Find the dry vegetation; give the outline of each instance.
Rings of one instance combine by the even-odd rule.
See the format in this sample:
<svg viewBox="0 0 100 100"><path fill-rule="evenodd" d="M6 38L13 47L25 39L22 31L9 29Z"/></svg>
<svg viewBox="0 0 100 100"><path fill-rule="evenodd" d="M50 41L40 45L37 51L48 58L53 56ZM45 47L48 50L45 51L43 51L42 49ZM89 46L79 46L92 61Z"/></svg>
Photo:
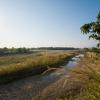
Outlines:
<svg viewBox="0 0 100 100"><path fill-rule="evenodd" d="M64 63L65 59L69 59L69 58L74 55L72 53L62 52L41 52L43 53L32 54L24 55L8 56L0 57L0 80L1 80L0 82L4 81L2 80L11 79L13 77L23 76L31 74L34 75L34 74L38 74L48 69L48 67L55 67L53 66L57 67L59 65Z"/></svg>
<svg viewBox="0 0 100 100"><path fill-rule="evenodd" d="M49 86L45 89L43 91L41 95L41 100L100 100L100 54L98 53L87 53L85 58L80 61L78 66L73 69L69 72L70 73L64 76L64 77L53 84Z"/></svg>
<svg viewBox="0 0 100 100"><path fill-rule="evenodd" d="M39 94L39 96L37 92L37 95L35 95L31 94L30 99L26 99L29 100L100 100L100 53L92 53L88 52L85 56L85 58L84 58L80 61L79 62L78 66L72 69L71 70L69 73L67 73L64 75L59 79L52 83L48 82L49 83L50 83L46 88L40 89L41 91L40 93L38 90ZM58 64L58 62L61 62L65 60L63 59L67 59L70 58L73 54L68 53L64 52L45 52L34 55L32 54L33 55L16 56L17 57L11 56L7 58L9 58L8 60L3 57L0 58L0 63L2 66L7 65L9 65L9 68L13 68L12 67L10 67L11 62L13 64L22 63L22 62L28 65L33 65L33 66L31 67L36 68L40 66L46 67ZM32 89L31 90L35 92L37 91L34 91L35 86L36 87L34 83L34 87L33 89L31 86L32 85L33 86L34 81L31 83L33 79L32 79L30 83L31 85L29 85ZM43 85L45 83L39 82ZM5 59L6 63L3 62L4 60ZM19 95L21 94L18 91ZM24 96L24 92L23 90L23 94ZM33 93L31 92L27 91L30 93ZM26 63L29 62L28 64ZM28 86L27 84L26 87ZM31 66L27 66L29 67ZM19 66L18 68L20 68ZM6 69L6 66L5 67ZM13 71L14 73L14 70ZM39 86L40 88L40 85ZM8 90L9 92L9 89Z"/></svg>

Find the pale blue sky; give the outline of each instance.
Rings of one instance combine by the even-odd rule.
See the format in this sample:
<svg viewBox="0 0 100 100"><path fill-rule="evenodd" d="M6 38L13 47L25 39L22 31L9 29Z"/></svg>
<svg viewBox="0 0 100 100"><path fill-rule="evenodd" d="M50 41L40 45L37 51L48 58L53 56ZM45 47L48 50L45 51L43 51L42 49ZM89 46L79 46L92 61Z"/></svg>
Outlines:
<svg viewBox="0 0 100 100"><path fill-rule="evenodd" d="M4 46L11 47L31 47L50 46L59 46L87 47L95 46L97 44L92 40L88 40L87 36L81 34L80 27L82 25L85 23L90 22L93 20L95 20L95 18L100 9L100 0L0 0L0 47L6 47Z"/></svg>

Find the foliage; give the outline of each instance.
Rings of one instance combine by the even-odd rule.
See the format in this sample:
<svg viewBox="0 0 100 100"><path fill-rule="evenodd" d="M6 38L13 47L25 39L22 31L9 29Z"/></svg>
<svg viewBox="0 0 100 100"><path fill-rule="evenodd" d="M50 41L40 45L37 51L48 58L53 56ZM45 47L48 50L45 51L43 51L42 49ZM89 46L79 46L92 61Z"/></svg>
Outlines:
<svg viewBox="0 0 100 100"><path fill-rule="evenodd" d="M89 34L89 40L91 38L97 40L98 42L97 46L99 47L100 45L100 11L98 15L97 14L97 18L96 22L92 22L87 24L85 24L80 28L83 34Z"/></svg>

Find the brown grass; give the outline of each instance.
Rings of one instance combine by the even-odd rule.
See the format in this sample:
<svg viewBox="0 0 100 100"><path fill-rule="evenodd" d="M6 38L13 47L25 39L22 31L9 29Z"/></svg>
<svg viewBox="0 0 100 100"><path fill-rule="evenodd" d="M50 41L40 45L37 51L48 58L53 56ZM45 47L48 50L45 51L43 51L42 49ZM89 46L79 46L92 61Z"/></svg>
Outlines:
<svg viewBox="0 0 100 100"><path fill-rule="evenodd" d="M59 80L55 83L51 85L42 92L41 97L42 99L40 100L100 100L100 54L96 54L96 57L95 58L91 57L93 58L88 57L88 56L81 61L80 60L79 65L70 71L69 74L65 75L62 79Z"/></svg>
<svg viewBox="0 0 100 100"><path fill-rule="evenodd" d="M26 76L30 74L32 74L32 75L41 73L46 70L49 68L47 67L51 67L55 66L55 67L59 66L59 65L64 63L65 60L67 60L73 56L73 54L72 53L62 52L46 52L48 51L36 54L23 55L9 56L0 57L0 76L1 82L3 78L3 80L10 79L13 77L18 77L18 78L22 76Z"/></svg>

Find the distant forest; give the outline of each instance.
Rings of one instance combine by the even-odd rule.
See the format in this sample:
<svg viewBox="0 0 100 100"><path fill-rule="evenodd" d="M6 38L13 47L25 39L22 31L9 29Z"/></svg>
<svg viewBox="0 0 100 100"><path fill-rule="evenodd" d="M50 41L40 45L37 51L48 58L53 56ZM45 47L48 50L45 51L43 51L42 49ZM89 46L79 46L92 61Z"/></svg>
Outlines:
<svg viewBox="0 0 100 100"><path fill-rule="evenodd" d="M48 50L77 50L79 48L67 47L40 47L36 49L45 50L47 49Z"/></svg>
<svg viewBox="0 0 100 100"><path fill-rule="evenodd" d="M0 55L4 55L15 54L20 54L27 53L31 53L41 50L78 50L78 48L68 47L45 47L31 48L24 48L26 47L20 48L13 48L15 47L10 48L4 47L5 48L0 48Z"/></svg>
<svg viewBox="0 0 100 100"><path fill-rule="evenodd" d="M13 48L15 47L10 48L4 47L5 48L0 48L0 55L5 55L14 54L18 54L27 53L31 53L31 52L29 48Z"/></svg>

